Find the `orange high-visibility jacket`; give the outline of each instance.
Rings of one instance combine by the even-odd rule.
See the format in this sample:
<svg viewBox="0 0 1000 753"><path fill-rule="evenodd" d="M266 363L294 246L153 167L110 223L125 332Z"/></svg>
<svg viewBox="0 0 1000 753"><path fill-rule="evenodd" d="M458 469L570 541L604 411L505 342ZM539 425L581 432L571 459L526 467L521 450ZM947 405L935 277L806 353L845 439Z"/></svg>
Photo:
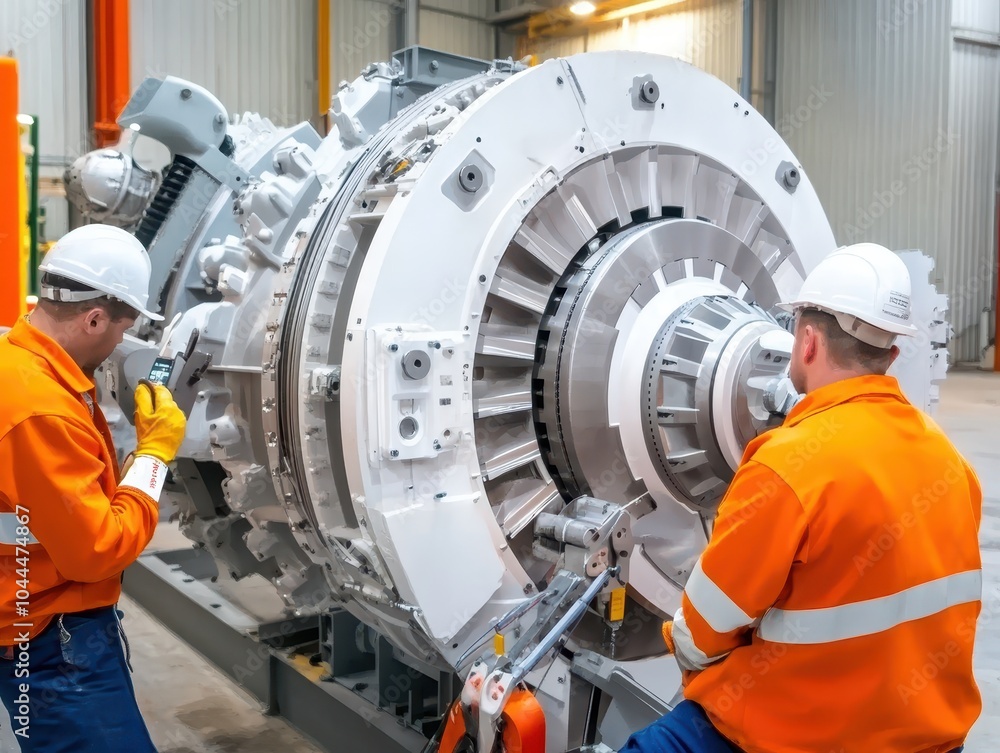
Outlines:
<svg viewBox="0 0 1000 753"><path fill-rule="evenodd" d="M670 636L686 678L685 697L702 705L716 728L748 753L943 753L961 745L982 707L972 668L973 640L981 603L981 562L978 538L983 493L974 472L934 422L906 401L892 377L867 376L844 380L809 393L790 413L782 426L753 440L719 509L711 541L690 576Z"/></svg>
<svg viewBox="0 0 1000 753"><path fill-rule="evenodd" d="M152 537L158 518L158 505L151 497L135 488L119 485L119 470L110 432L96 401L94 385L60 345L21 318L7 335L0 337L0 539L0 646L7 646L38 634L54 616L115 604L119 597L122 571L137 558Z"/></svg>

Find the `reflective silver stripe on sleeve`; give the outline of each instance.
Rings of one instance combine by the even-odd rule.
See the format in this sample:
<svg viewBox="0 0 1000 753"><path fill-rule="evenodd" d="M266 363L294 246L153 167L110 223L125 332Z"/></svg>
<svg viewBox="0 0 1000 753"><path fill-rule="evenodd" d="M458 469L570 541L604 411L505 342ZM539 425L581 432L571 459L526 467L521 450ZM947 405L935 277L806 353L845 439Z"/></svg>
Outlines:
<svg viewBox="0 0 1000 753"><path fill-rule="evenodd" d="M759 637L767 641L791 644L818 644L844 640L882 632L907 622L937 614L952 606L980 600L982 591L982 570L971 570L927 582L884 597L827 608L807 610L793 610L771 609L763 617L757 630Z"/></svg>
<svg viewBox="0 0 1000 753"><path fill-rule="evenodd" d="M685 592L692 605L713 630L719 633L725 633L751 625L754 619L745 613L725 592L706 575L702 568L700 557L685 586Z"/></svg>
<svg viewBox="0 0 1000 753"><path fill-rule="evenodd" d="M683 615L683 606L675 612L671 630L674 646L675 659L682 670L701 671L711 664L723 658L728 653L713 657L710 657L697 647Z"/></svg>
<svg viewBox="0 0 1000 753"><path fill-rule="evenodd" d="M19 546L38 544L38 540L29 532L27 536L18 536L17 531L20 524L15 513L0 513L0 544L12 546Z"/></svg>

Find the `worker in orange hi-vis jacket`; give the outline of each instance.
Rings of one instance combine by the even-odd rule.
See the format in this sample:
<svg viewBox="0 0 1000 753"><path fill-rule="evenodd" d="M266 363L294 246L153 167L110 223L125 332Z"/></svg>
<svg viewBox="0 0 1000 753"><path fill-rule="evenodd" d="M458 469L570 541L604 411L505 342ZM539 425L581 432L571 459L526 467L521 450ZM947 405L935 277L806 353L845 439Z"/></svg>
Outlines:
<svg viewBox="0 0 1000 753"><path fill-rule="evenodd" d="M41 266L41 295L37 308L0 339L0 689L0 695L23 753L156 753L135 700L117 604L123 572L150 542L158 519L158 497L185 432L185 419L166 388L142 383L135 392L137 446L132 463L122 478L108 426L96 400L93 372L109 356L138 317L163 318L147 309L150 262L141 242L120 228L92 224L67 233L46 255Z"/></svg>
<svg viewBox="0 0 1000 753"><path fill-rule="evenodd" d="M894 338L911 334L909 277L904 263L886 248L866 243L841 249L822 261L807 278L798 297L784 307L795 314L795 337L789 376L804 398L789 412L782 426L753 439L719 508L711 539L687 582L680 609L664 627L664 638L683 671L685 700L670 714L630 738L622 753L730 753L941 753L960 750L982 707L971 664L976 623L981 607L981 562L978 537L983 495L975 473L930 417L910 404L886 371L899 353Z"/></svg>

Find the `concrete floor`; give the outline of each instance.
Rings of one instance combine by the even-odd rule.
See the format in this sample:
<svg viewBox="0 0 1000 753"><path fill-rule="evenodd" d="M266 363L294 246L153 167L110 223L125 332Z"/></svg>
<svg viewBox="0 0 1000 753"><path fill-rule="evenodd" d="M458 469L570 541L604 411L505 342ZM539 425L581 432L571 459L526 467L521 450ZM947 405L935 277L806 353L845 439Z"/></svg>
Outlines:
<svg viewBox="0 0 1000 753"><path fill-rule="evenodd" d="M974 655L975 674L983 697L983 711L971 733L966 746L966 753L990 753L1000 750L1000 374L966 370L952 371L942 387L940 406L936 419L958 448L977 471L984 491L983 515L980 534L984 573L983 603Z"/></svg>
<svg viewBox="0 0 1000 753"><path fill-rule="evenodd" d="M125 622L132 648L138 700L160 753L307 753L319 750L279 719L262 716L258 704L126 597L121 604L127 615ZM1000 750L1000 374L954 370L943 387L937 419L979 473L984 489L984 513L981 537L985 575L982 614L975 655L976 674L984 700L983 713L969 737L966 753L983 753ZM15 753L19 749L9 736L7 719L0 710L0 753Z"/></svg>

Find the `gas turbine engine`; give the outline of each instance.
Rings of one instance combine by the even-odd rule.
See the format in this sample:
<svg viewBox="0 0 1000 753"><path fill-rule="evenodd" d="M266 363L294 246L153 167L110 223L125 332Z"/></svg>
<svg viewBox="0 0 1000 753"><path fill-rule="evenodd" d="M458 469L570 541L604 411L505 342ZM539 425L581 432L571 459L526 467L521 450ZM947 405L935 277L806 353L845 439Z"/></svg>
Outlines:
<svg viewBox="0 0 1000 753"><path fill-rule="evenodd" d="M525 69L503 62L444 75L439 53L409 50L401 63L373 65L334 97L334 131L322 140L307 123L286 130L252 117L232 126L221 103L194 84L171 78L145 81L118 121L166 144L175 157L136 234L151 250L154 289L171 327L162 332L147 324L121 372L141 376L156 355L184 354L190 421L172 489L185 534L206 546L235 578L256 573L269 579L296 615L342 607L415 660L477 676L480 749L487 750L514 685L530 687L545 715L545 750L564 751L600 739L612 746L679 690L678 670L660 655L659 620L673 613L746 442L779 419L795 399L783 377L792 341L773 309L836 244L818 198L790 151L764 119L718 79L674 59L630 52L584 54ZM584 726L580 685L604 690L599 719ZM495 656L480 645L489 632L504 633L508 644ZM128 408L127 380L116 381L116 396Z"/></svg>

